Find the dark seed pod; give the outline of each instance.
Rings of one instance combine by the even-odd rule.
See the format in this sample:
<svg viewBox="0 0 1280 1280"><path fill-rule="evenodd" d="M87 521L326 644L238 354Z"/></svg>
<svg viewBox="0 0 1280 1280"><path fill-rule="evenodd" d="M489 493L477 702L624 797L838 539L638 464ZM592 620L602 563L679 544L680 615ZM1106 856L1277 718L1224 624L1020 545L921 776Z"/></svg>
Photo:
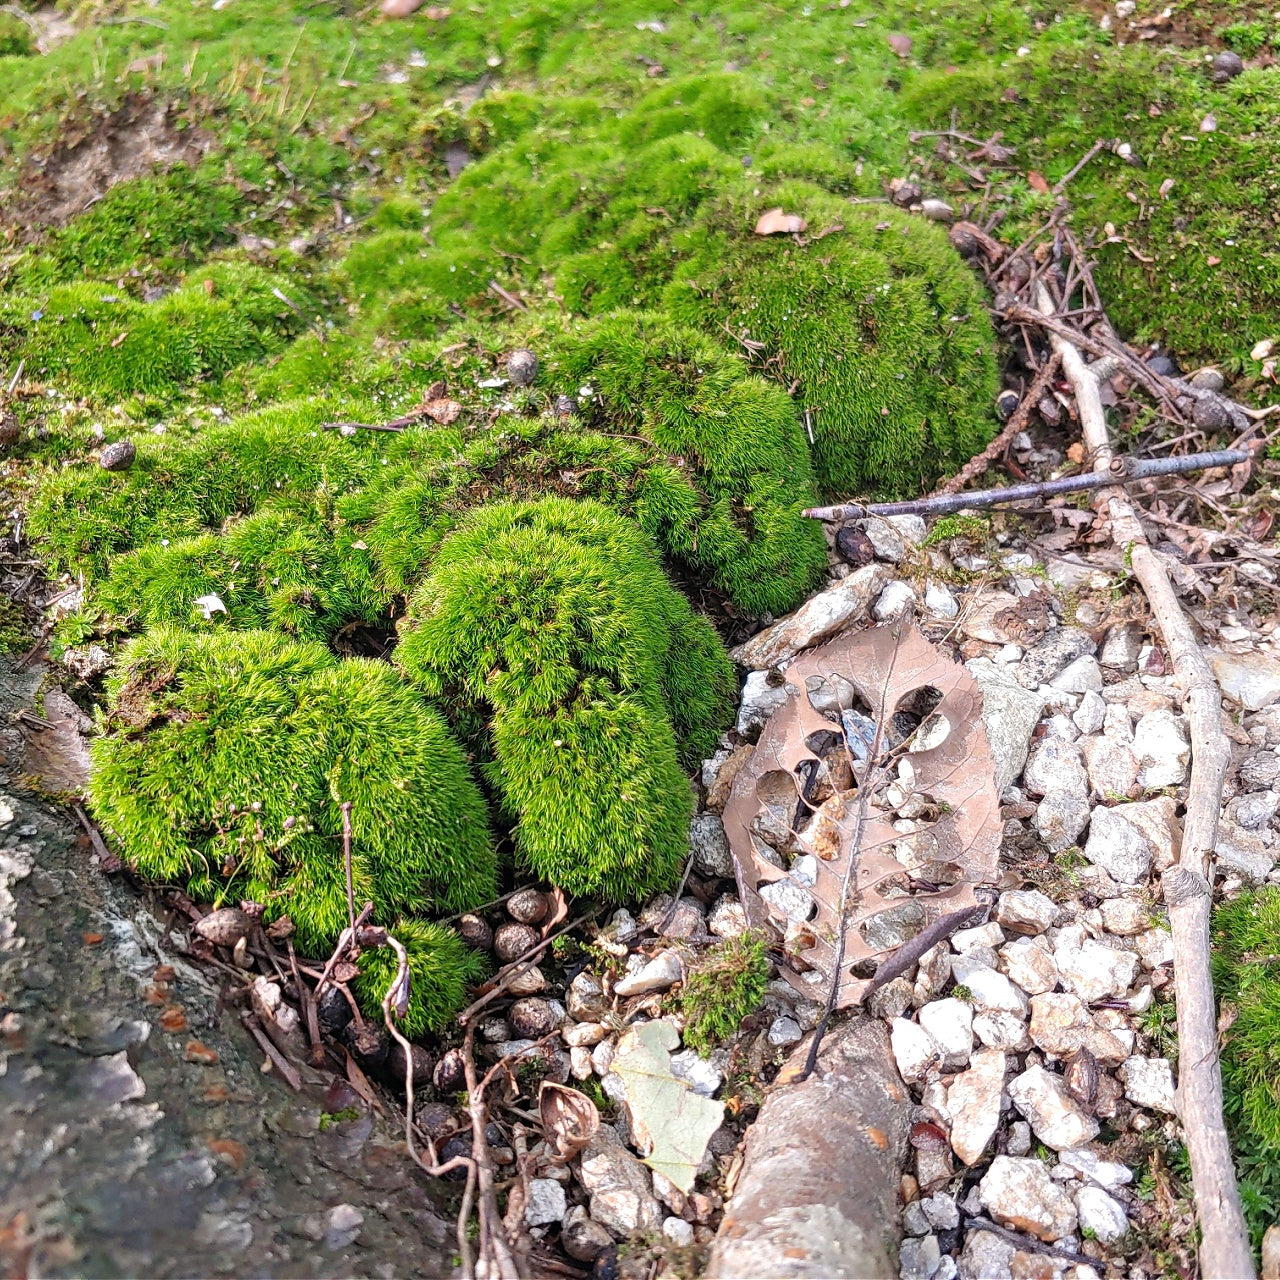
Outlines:
<svg viewBox="0 0 1280 1280"><path fill-rule="evenodd" d="M1043 421L1050 426L1057 426L1061 424L1063 416L1063 410L1056 398L1050 395L1043 396L1037 406L1038 413Z"/></svg>
<svg viewBox="0 0 1280 1280"><path fill-rule="evenodd" d="M0 410L0 448L6 448L17 442L21 433L20 425L17 416Z"/></svg>
<svg viewBox="0 0 1280 1280"><path fill-rule="evenodd" d="M526 1039L537 1040L554 1032L557 1024L557 1019L549 1003L544 999L536 997L527 997L516 1001L508 1011L507 1020L515 1036Z"/></svg>
<svg viewBox="0 0 1280 1280"><path fill-rule="evenodd" d="M1178 377L1181 371L1175 360L1167 355L1160 354L1152 356L1147 362L1151 372L1163 377Z"/></svg>
<svg viewBox="0 0 1280 1280"><path fill-rule="evenodd" d="M976 257L980 250L980 245L976 236L964 226L958 224L953 226L949 232L949 239L952 246L962 258L969 259Z"/></svg>
<svg viewBox="0 0 1280 1280"><path fill-rule="evenodd" d="M499 927L494 934L494 951L501 963L510 963L537 945L540 940L539 932L528 925L516 922L509 922Z"/></svg>
<svg viewBox="0 0 1280 1280"><path fill-rule="evenodd" d="M1005 275L1013 289L1019 289L1030 281L1031 268L1026 258L1020 255L1009 260Z"/></svg>
<svg viewBox="0 0 1280 1280"><path fill-rule="evenodd" d="M1211 394L1205 394L1197 399L1192 414L1194 425L1203 430L1221 430L1229 425L1230 419L1226 406L1220 398Z"/></svg>
<svg viewBox="0 0 1280 1280"><path fill-rule="evenodd" d="M923 191L918 185L905 179L894 179L889 184L889 192L891 201L899 207L906 208L920 201L923 196Z"/></svg>
<svg viewBox="0 0 1280 1280"><path fill-rule="evenodd" d="M433 1082L437 1090L443 1094L452 1094L466 1088L465 1057L460 1049L451 1049L444 1054L436 1065L433 1074Z"/></svg>
<svg viewBox="0 0 1280 1280"><path fill-rule="evenodd" d="M572 396L561 394L556 397L553 406L555 414L560 417L571 417L577 413L577 404Z"/></svg>
<svg viewBox="0 0 1280 1280"><path fill-rule="evenodd" d="M335 1037L341 1034L354 1018L350 1003L342 991L336 987L328 986L317 1002L317 1014L319 1025L324 1032Z"/></svg>
<svg viewBox="0 0 1280 1280"><path fill-rule="evenodd" d="M99 458L100 467L108 471L126 471L132 466L136 456L136 449L132 441L125 439L106 446L100 451Z"/></svg>
<svg viewBox="0 0 1280 1280"><path fill-rule="evenodd" d="M872 562L875 557L874 547L865 532L852 526L843 526L837 531L835 539L836 551L845 562L855 568L860 568Z"/></svg>
<svg viewBox="0 0 1280 1280"><path fill-rule="evenodd" d="M470 1134L458 1134L448 1139L438 1150L439 1159L441 1164L459 1156L470 1156L472 1147ZM442 1175L445 1179L456 1182L464 1182L467 1177L467 1170L463 1167L459 1166Z"/></svg>
<svg viewBox="0 0 1280 1280"><path fill-rule="evenodd" d="M461 1127L461 1122L455 1111L445 1104L437 1102L427 1102L417 1109L415 1119L417 1126L434 1142L438 1144L444 1141Z"/></svg>
<svg viewBox="0 0 1280 1280"><path fill-rule="evenodd" d="M1016 392L1010 389L1005 389L997 396L995 404L996 414L1000 421L1007 422L1016 410L1020 402L1020 398Z"/></svg>
<svg viewBox="0 0 1280 1280"><path fill-rule="evenodd" d="M515 351L508 357L507 366L508 375L512 383L518 386L527 386L533 383L537 376L539 365L537 357L531 350L521 348Z"/></svg>
<svg viewBox="0 0 1280 1280"><path fill-rule="evenodd" d="M344 1040L350 1052L362 1069L374 1072L386 1062L390 1050L391 1039L385 1029L376 1023L366 1022L357 1029L353 1023L348 1026L344 1034Z"/></svg>
<svg viewBox="0 0 1280 1280"><path fill-rule="evenodd" d="M425 1048L416 1044L411 1044L412 1066L413 1073L412 1080L415 1091L425 1088L433 1082L433 1069L436 1061ZM404 1050L398 1041L392 1039L382 1073L388 1084L399 1091L403 1091L405 1079L405 1059Z"/></svg>
<svg viewBox="0 0 1280 1280"><path fill-rule="evenodd" d="M1092 1106L1097 1097L1099 1072L1096 1057L1087 1049L1082 1047L1072 1054L1066 1063L1064 1071L1064 1083L1069 1094L1078 1102L1087 1108Z"/></svg>
<svg viewBox="0 0 1280 1280"><path fill-rule="evenodd" d="M492 929L488 922L473 913L461 917L457 924L458 932L467 944L477 950L487 951L492 948L494 939Z"/></svg>
<svg viewBox="0 0 1280 1280"><path fill-rule="evenodd" d="M534 888L526 888L515 893L506 903L507 913L516 921L529 925L535 925L544 920L549 911L549 904L546 895Z"/></svg>
<svg viewBox="0 0 1280 1280"><path fill-rule="evenodd" d="M1220 53L1212 60L1212 80L1216 83L1224 83L1234 78L1242 73L1244 69L1243 61L1235 52L1227 50Z"/></svg>
<svg viewBox="0 0 1280 1280"><path fill-rule="evenodd" d="M246 913L236 908L227 907L215 910L194 924L193 931L200 937L218 946L233 947L247 934L252 926L252 922Z"/></svg>

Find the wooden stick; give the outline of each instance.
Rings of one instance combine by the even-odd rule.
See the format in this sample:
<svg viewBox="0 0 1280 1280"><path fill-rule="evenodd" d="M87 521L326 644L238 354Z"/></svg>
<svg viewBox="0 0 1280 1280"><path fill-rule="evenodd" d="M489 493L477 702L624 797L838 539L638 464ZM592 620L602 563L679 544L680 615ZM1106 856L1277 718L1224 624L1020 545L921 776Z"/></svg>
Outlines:
<svg viewBox="0 0 1280 1280"><path fill-rule="evenodd" d="M1060 365L1060 358L1055 352L1037 372L1029 388L1003 428L981 452L976 455L953 477L947 480L935 490L935 495L958 494L972 481L986 472L991 463L1002 455L1016 436L1025 429L1031 414L1048 388Z"/></svg>
<svg viewBox="0 0 1280 1280"><path fill-rule="evenodd" d="M1150 547L1127 493L1120 487L1105 490L1114 543L1123 549L1143 590L1183 691L1192 738L1192 767L1180 860L1161 876L1172 931L1179 1048L1178 1110L1190 1157L1196 1209L1201 1232L1199 1259L1204 1280L1251 1280L1255 1273L1239 1196L1231 1148L1224 1122L1214 996L1210 970L1210 917L1213 891L1208 877L1230 752L1221 724L1221 701L1217 682L1184 613L1161 560ZM1109 468L1112 456L1098 380L1091 374L1077 345L1048 325L1052 347L1061 354L1064 373L1076 394L1085 445L1098 470ZM1037 289L1036 306L1050 316L1054 307L1043 284Z"/></svg>

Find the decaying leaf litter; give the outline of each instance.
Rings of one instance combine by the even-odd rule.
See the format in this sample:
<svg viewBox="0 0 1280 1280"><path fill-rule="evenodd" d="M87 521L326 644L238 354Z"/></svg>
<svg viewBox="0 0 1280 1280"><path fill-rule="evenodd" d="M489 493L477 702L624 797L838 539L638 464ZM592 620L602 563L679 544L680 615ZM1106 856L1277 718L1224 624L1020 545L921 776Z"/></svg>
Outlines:
<svg viewBox="0 0 1280 1280"><path fill-rule="evenodd" d="M789 874L784 877L798 884L795 861L806 856L816 861L814 896L818 900L818 914L811 923L821 927L814 927L812 944L797 947L798 942L808 943L810 940L792 926L803 922L790 919L784 910L781 914L765 908L768 901L761 892L771 884L778 885L784 876L778 874L780 870L753 839L743 843L743 826L749 825L752 815L749 811L746 823L739 823L734 804L742 799L739 782L735 780L728 805L723 818L735 852L738 854L738 879L746 914L754 919L766 919L772 916L783 937L782 939L788 958L780 972L803 993L811 993L817 987L820 998L815 1002L823 1006L824 1000L821 998L824 978L830 982L833 970L839 971L840 980L834 983L825 1002L838 1007L879 993L868 989L889 986L889 979L880 982L881 970L891 970L904 959L902 948L909 948L913 939L903 935L917 927L916 939L931 937L924 930L933 929L941 934L938 946L945 942L945 933L962 922L956 918L948 919L948 908L955 907L954 916L973 912L981 905L991 906L990 895L974 895L973 889L1003 888L1007 873L996 872L993 844L989 828L993 817L1002 818L995 804L1000 799L983 768L981 778L967 779L974 784L962 798L965 803L954 809L950 800L936 793L947 790L947 777L937 778L927 771L903 775L900 762L905 758L912 763L913 769L923 762L911 758L942 753L959 726L966 741L981 741L983 730L973 712L973 688L965 690L971 702L967 719L957 715L953 718L941 710L949 695L952 711L962 701L956 688L938 691L943 696L936 706L924 708L916 704L909 709L918 723L910 726L916 738L929 743L930 716L938 716L949 727L947 736L935 747L916 741L916 750L911 750L910 739L904 744L897 735L903 732L902 725L895 728L890 714L890 698L883 696L883 685L863 676L861 686L853 663L849 663L848 685L861 700L863 711L834 717L821 715L811 701L812 690L806 684L803 690L794 684L793 677L806 662L817 661L820 664L822 660L819 657L824 648L853 648L860 644L874 650L889 644L883 637L892 636L891 646L894 656L886 662L884 653L880 653L880 673L890 683L897 674L897 653L904 644L909 644L916 652L914 653L917 664L916 667L910 668L910 678L916 678L923 671L933 670L932 687L937 687L938 671L950 664L951 670L963 673L956 679L966 683L975 677L964 674L948 657L939 656L956 634L966 636L965 612L972 608L977 614L983 589L991 584L986 575L1003 576L989 566L979 565L984 556L978 551L961 551L953 557L953 563L959 563L961 560L976 567L967 567L965 564L960 565L962 572L977 574L978 589L967 599L958 621L944 627L938 637L944 648L926 652L919 645L928 643L900 619L896 622L891 618L894 608L905 603L906 596L901 588L906 584L902 578L880 581L863 606L847 611L839 626L861 624L861 614L870 611L881 623L880 628L851 632L803 656L780 672L782 681L796 692L786 701L783 711L775 712L765 726L750 763L742 768L737 776L750 775L761 750L771 751L774 764L786 764L785 768L773 770L775 774L782 774L790 793L783 786L768 794L774 803L789 796L794 801L793 811L776 838L784 847L781 852L783 857L791 859ZM972 1253L996 1250L998 1243L1012 1249L1011 1257L1016 1257L1018 1249L1036 1248L1035 1239L1048 1246L1040 1256L1077 1262L1080 1255L1072 1257L1071 1230L1061 1235L1046 1234L1062 1227L1070 1219L1070 1208L1046 1195L1042 1206L1048 1216L1034 1221L1020 1219L1028 1189L1037 1190L1036 1176L1025 1168L994 1164L977 1189L978 1201L969 1198L956 1216L968 1226L968 1238L962 1243L967 1251L973 1245ZM1054 632L1060 630L1060 627L1054 627L1054 621L1062 621L1075 602L1064 602L1061 599L1055 599L1053 592L1037 586L1031 592L1022 591L1017 582L1016 565L1009 570L1014 574L1013 589L1007 602L1001 601L1002 608L988 611L987 619L991 625L983 628L985 635L1015 636L1016 639L1006 639L1003 647L1025 640L1029 655L1037 651L1038 645L1034 642L1044 643L1047 637L1052 636ZM1216 390L1192 383L1190 387L1172 388L1160 381L1168 376L1164 373L1152 374L1130 355L1110 349L1110 338L1100 338L1084 329L1071 334L1088 351L1090 342L1098 348L1091 352L1101 358L1114 360L1120 367L1122 375L1127 374L1157 397L1164 410L1182 426L1193 425L1202 431L1215 429L1216 419L1205 418L1208 411L1198 411L1204 403L1215 404ZM512 1218L512 1205L521 1203L521 1198L512 1194L500 1230L495 1226L497 1219L497 1201L490 1201L488 1207L482 1209L482 1247L496 1251L486 1260L486 1269L503 1275L508 1267L518 1267L518 1250L511 1252L505 1243L500 1243L502 1234L516 1241L523 1235L517 1211L514 1221L507 1221ZM925 1225L933 1230L912 1231L903 1253L904 1272L911 1266L923 1266L930 1274L937 1274L938 1268L930 1262L930 1249L937 1251L939 1266L945 1233L956 1229L941 1224L949 1221L948 1211L941 1204L931 1203L924 1211ZM1183 551L1183 562L1223 565L1223 560L1214 560L1211 551L1230 550L1239 563L1266 566L1266 559L1251 558L1266 551L1250 541L1231 534L1213 534L1204 530L1197 544L1179 546L1180 540L1170 535L1171 545ZM1079 1103L1094 1108L1098 1103L1100 1084L1096 1069L1098 1055L1092 1049L1077 1048L1064 1060L1066 1069L1062 1072L1062 1082L1069 1096ZM668 987L674 986L683 970L685 958L665 959L672 953L660 949L656 955L649 955L634 974L628 974L624 982L631 978L637 979L627 998L639 997L644 1004L645 982L651 983L650 992L661 992L661 983L667 982ZM990 1068L990 1053L1026 1052L1024 1050L988 1043L1008 1035L1008 1026L996 1028L987 1023L985 1037L977 1033L986 1048L977 1052L987 1054L979 1065L975 1055L964 1073L956 1075L948 1088L955 1089L958 1086L965 1094L976 1092L979 1083L971 1080L969 1073ZM932 1125L947 1140L946 1123L952 1125L951 1141L955 1145L955 1116L939 1108L937 1091L920 1101L925 1108L931 1108L944 1123L940 1128L935 1119L919 1119L921 1129L912 1131L912 1146L918 1152L937 1152L927 1126ZM453 1167L460 1170L465 1168L478 1184L483 1182L476 1170L483 1168L488 1157L484 1152L489 1141L487 1126L482 1110L477 1130L475 1109L471 1109L471 1145L472 1155ZM1031 932L1021 910L1028 904L1012 897L1003 902L1002 898L995 898L994 915L1000 929L1019 937L1040 936ZM517 993L516 982L535 994L545 977L531 977L528 962L500 975L497 984L488 994ZM1212 476L1193 491L1208 506L1247 483L1247 472L1230 477L1227 488L1223 489L1224 480ZM1049 402L1037 401L1037 410L1045 424L1072 412L1072 399L1063 383L1054 386ZM695 916L699 913L696 906L686 906L689 900L662 903L657 912L649 911L649 926L678 932L675 917L683 905L687 916L691 913ZM1154 1086L1147 1080L1146 1085L1125 1081L1128 1100L1136 1106L1162 1111L1159 1079ZM1196 525L1179 526L1179 512L1175 505L1166 505L1158 495L1152 507L1158 525L1162 520L1168 522L1162 526L1168 534L1196 530ZM1076 1196L1077 1227L1085 1222L1084 1200L1091 1205L1091 1222L1102 1223L1111 1214L1110 1222L1115 1225L1115 1212L1100 1202L1098 1196ZM510 1134L503 1134L503 1137L509 1137L509 1146L494 1140L495 1146L504 1153L515 1153L522 1180L525 1176L524 1157L529 1151L518 1130L514 1125ZM847 758L832 765L832 742L823 754L805 738L796 737L804 729L825 733ZM1041 321L1008 305L1001 306L1002 299L997 297L997 310L1016 326L1041 324L1052 331L1052 321ZM356 1059L344 1048L346 1069L365 1097L376 1101L378 1096L365 1079ZM1062 299L1070 298L1078 282L1072 280L1070 272L1087 263L1087 256L1074 251L1067 255L1068 269L1061 284ZM995 940L994 935L984 935L986 942L967 937L961 942L958 938L950 952L963 958L981 952L983 946ZM1024 1200L1017 1213L1010 1207L1016 1203L1008 1197L1001 1199L1001 1186L995 1174L1011 1178L1016 1174L1022 1180L1014 1185ZM1031 1085L1021 1088L1016 1095L1010 1090L1011 1096L1014 1096L1014 1104L1032 1125L1038 1139L1042 1135L1031 1113L1034 1108L1028 1099ZM626 931L626 919L619 921L616 918L601 934L604 948L624 946L619 936ZM229 959L233 967L240 967L251 952L248 944L249 933L242 933L232 945ZM977 1009L990 999L987 994L973 998L974 987L961 980L954 963L952 976L958 988L968 988L969 995L947 997L950 1000L958 1000L960 1003L971 1001ZM1143 673L1150 673L1152 679L1163 680L1165 658L1157 648L1144 660ZM1095 524L1093 516L1078 508L1075 515L1070 514L1070 510L1056 507L1053 512L1053 520L1075 521L1082 527ZM285 957L277 954L278 947L262 946L262 939L255 939L255 946L259 949L264 965L269 965L273 969L285 966ZM1178 586L1209 597L1207 578L1183 573ZM826 782L831 787L836 781L850 784L837 790L834 796L815 803L815 779L822 784L821 774L827 772ZM1234 680L1239 688L1242 677L1230 661L1230 652L1216 655L1216 666L1225 673L1221 678ZM788 222L760 234L785 234L805 231L804 223L798 214L784 215L795 222ZM402 985L401 967L386 993L387 1026L394 1027L393 1000L397 988ZM1020 465L1018 458L1032 451L1018 448L1015 442L1017 433L1010 434L1005 460L1013 469ZM1053 1061L1053 1051L1042 1046L1041 1040L1048 1040L1035 1030L1036 1011L1032 1011L1031 1030L1027 1033L1035 1047L1031 1052L1047 1052L1051 1066ZM1005 1141L1008 1149L997 1156L997 1161L1027 1159L1016 1154L1016 1146L1019 1144L1020 1138L1004 1134L999 1141ZM272 1008L260 998L254 1002L252 1016L262 1025L275 1021L269 1016ZM1055 553L1062 553L1073 545L1073 537L1055 539L1052 533L1047 540L1041 539L1041 546L1050 546ZM899 823L918 823L917 830L890 830L884 826L884 815L896 812ZM638 1134L634 1112L638 1100L628 1099L623 1105L632 1108L631 1136L640 1150L649 1144ZM887 793L893 787L895 781L907 792L901 797L901 803L886 812ZM974 809L982 808L973 801L980 791L989 793L984 825L975 817ZM1133 1067L1131 1075L1141 1077L1161 1077L1160 1067ZM754 809L759 809L762 801L760 782L742 782L741 789L750 790L754 786ZM956 1067L959 1054L954 1050L940 1053L940 1061L946 1069ZM817 669L829 684L841 673L835 663ZM333 971L345 982L355 975L343 967L344 963L340 958L333 964ZM1086 1226L1086 1232L1091 1232L1095 1240L1107 1243L1108 1230L1100 1229L1099 1226ZM287 1065L287 1052L276 1042L276 1036L267 1037L275 1047L274 1061L279 1064L282 1057ZM489 1071L489 1079L498 1083L511 1075L505 1068ZM840 692L828 703L828 710L850 711L852 708L847 708L842 705ZM837 961L833 940L842 939L848 953ZM411 1081L414 1068L413 1055L406 1049L407 1078ZM799 1029L803 1022L781 1015L769 1026L771 1040L775 1023L788 1019ZM895 52L899 57L907 57L911 53L909 40L900 48L895 44ZM674 1209L675 1195L657 1193L668 1209ZM984 1007L973 1021L985 1015L993 1017L994 1013L1012 1013L1009 1009L995 1009L994 1013ZM1163 961L1151 968L1153 983L1141 990L1153 990L1156 986L1154 975L1166 964ZM1070 718L1087 741L1098 734L1082 730L1074 713ZM1127 901L1124 897L1108 897L1106 895L1096 895L1103 904ZM817 850L836 846L836 857L827 860ZM1235 418L1233 407L1229 403L1219 411L1231 422ZM666 1031L657 1033L665 1049L674 1048ZM934 1037L935 1053L948 1048L943 1038ZM611 1073L625 1081L627 1072L606 1070L602 1077L606 1081ZM1082 693L1062 690L1083 700L1090 693L1099 691L1086 688ZM1239 635L1227 635L1222 638L1229 644L1245 642ZM1250 629L1236 621L1226 623L1233 632ZM483 1186L478 1189L482 1199L491 1194L494 1180L490 1179L487 1191ZM1086 1191L1098 1191L1109 1184L1095 1182L1085 1186ZM777 1036L777 1043L785 1044L790 1028L783 1028ZM673 1243L682 1243L684 1232L667 1233ZM981 957L975 962L974 974L979 979L985 978L981 970ZM664 1081L678 1081L676 1076L658 1072L656 1078ZM359 1026L360 1012L349 1001L354 1023ZM843 971L863 965L865 972L849 974L847 980ZM1016 1078L1020 1081L1038 1068L1032 1064ZM472 1029L468 1030L467 1048L472 1049L476 1037ZM522 1187L524 1202L533 1204L532 1192ZM376 932L367 935L366 941L371 944L382 940ZM909 1228L919 1225L920 1214L910 1215ZM773 740L778 737L799 759L792 759L786 748L777 744ZM805 981L804 972L819 974L819 981ZM1124 933L1102 930L1105 937L1131 936ZM1088 655L1083 652L1070 660L1064 670ZM943 592L935 592L935 602L942 602L949 588L944 588ZM283 1039L290 1028L276 1026L275 1031ZM906 955L908 961L925 964L923 957ZM1090 555L1090 559L1105 566L1105 556ZM832 779L841 763L848 771L839 777ZM528 1055L528 1047L511 1050L514 1055ZM599 1216L606 1217L611 1207L602 1203ZM575 1026L603 1026L605 1023L577 1022ZM819 730L815 721L807 722L809 714L824 722ZM204 918L199 909L190 904L190 914ZM891 765L899 770L896 779L892 778L887 770ZM1092 705L1089 713L1078 718L1091 725ZM1031 266L1028 279L1034 279L1039 268ZM1037 811L1048 803L1051 793L1046 793ZM1050 725L1050 738L1063 727ZM1038 258L1039 267L1052 258L1053 255ZM824 814L823 809L833 798L837 802ZM639 1028L655 1026L652 1022L639 1021ZM911 971L908 967L903 968L902 974L894 973L894 980ZM518 1093L510 1101L519 1106L522 1097ZM1085 906L1084 912L1102 911L1102 908ZM559 1220L567 1224L563 1235L568 1238L568 1216ZM900 700L892 700L892 711L898 711ZM685 1151L686 1165L696 1153ZM991 1265L989 1262L980 1263L970 1259L970 1266ZM841 929L839 926L847 919L850 927L848 931ZM303 1017L309 1022L311 1013L304 1006ZM1085 920L1084 928L1090 929L1095 927L1094 922ZM591 1238L590 1230L581 1232L589 1244ZM553 1177L535 1180L559 1184ZM1114 795L1103 795L1103 800L1114 803ZM749 868L746 879L741 875L744 863ZM1005 894L1016 894L1023 890L1003 889ZM922 1189L926 1179L917 1178L917 1187ZM631 1188L631 1194L638 1199L640 1195L639 1189ZM1101 310L1094 295L1091 304L1096 310ZM952 541L952 546L963 545L964 538ZM1049 1079L1055 1079L1053 1071L1042 1071ZM978 643L994 644L995 640L978 639ZM1252 701L1258 696L1251 689L1247 695ZM903 809L916 810L910 817L904 815ZM540 1187L539 1195L555 1197ZM603 1199L610 1194L607 1188L599 1192ZM1257 427L1241 427L1244 435ZM815 960L820 961L815 968L804 968ZM652 1012L660 1012L661 1004L652 1005ZM705 888L698 881L691 882L705 893ZM253 910L245 911L251 926ZM518 1081L510 1080L510 1087L519 1089ZM514 924L530 927L517 917ZM1118 995L1103 997L1103 1001L1120 998ZM1019 255L1012 255L1009 261L1016 264ZM856 655L860 661L868 656L865 652ZM216 952L207 957L212 961L219 958ZM1094 1009L1103 1008L1102 1002L1094 1002ZM1003 659L1006 666L1011 665L1008 654ZM922 1007L919 1025L925 1025ZM1159 1059L1143 1059L1147 1063L1158 1063ZM540 1122L545 1126L549 1122L540 1114ZM524 1248L539 1248L524 1241ZM1123 564L1110 563L1123 572ZM585 1049L586 1044L573 1045L572 1048ZM874 961L880 961L879 969L873 970ZM822 1025L821 1020L811 1029L816 1031ZM893 851L892 857L883 851L890 847ZM369 1056L375 1058L379 1050L375 1048ZM1072 1145L1059 1149L1074 1152ZM644 977L646 969L652 968L648 979ZM991 965L985 967L995 973L998 969ZM307 1007L309 1001L303 996L301 1003ZM510 1041L494 1041L509 1047ZM1132 1058L1142 1055L1132 1055L1124 1064L1127 1067ZM699 1096L686 1089L689 1098ZM461 1244L464 1258L467 1256L466 1246ZM1083 706L1073 708L1075 713L1083 711ZM1043 395L1045 388L1041 386L1036 394ZM530 943L539 947L544 939ZM290 1023L288 1015L278 1021ZM936 960L936 947L929 948ZM505 1103L498 1106L496 1112L502 1112ZM1259 581L1253 573L1245 577ZM1092 629L1100 629L1096 618ZM1165 710L1162 706L1146 714ZM936 1001L925 1001L924 1009ZM928 596L925 596L925 610L928 611ZM928 212L922 199L920 209ZM668 1091L673 1087L670 1083L663 1084ZM596 1222L594 1217L587 1217L586 1222ZM1121 670L1123 667L1108 667L1108 670ZM535 1044L547 1037L535 1037ZM924 1202L911 1199L909 1205ZM864 794L867 812L862 809ZM644 1010L631 1010L643 1016ZM813 1047L817 1048L817 1036L814 1037ZM1102 533L1101 527L1089 531ZM541 1172L550 1172L550 1167L544 1167ZM603 975L607 989L608 974ZM654 1070L643 1073L653 1077ZM409 1131L410 1141L414 1138L412 1129ZM694 1210L695 1222L700 1211ZM909 1074L904 1061L904 1075ZM1048 460L1038 459L1040 466ZM1072 562L1059 554L1057 558ZM1052 678L1057 679L1062 674L1060 671ZM1233 566L1228 566L1226 572L1231 573ZM696 891L692 902L698 902ZM1054 992L1043 992L1041 995L1052 995ZM469 1195L474 1193L469 1182ZM699 1227L705 1227L705 1222L698 1222ZM1059 404L1056 412L1051 404ZM1266 537L1266 529L1258 536ZM897 591L890 591L890 587L897 586ZM933 721L936 730L940 721ZM824 865L830 860L835 866ZM945 605L940 616L945 617ZM692 928L696 936L699 927ZM1090 1060L1094 1059L1094 1067L1090 1067ZM954 1247L959 1247L960 1242L953 1242ZM526 1224L531 1220L525 1213ZM625 1166L633 1174L632 1166ZM863 765L859 776L858 765ZM847 876L841 874L842 871L850 872ZM785 945L789 941L792 944L788 949ZM581 1224L583 1217L574 1221ZM850 804L853 804L853 813L850 813ZM608 1043L604 1038L598 1044ZM970 643L975 637L967 636ZM991 1179L991 1185L987 1185L987 1178ZM986 839L983 838L983 830L986 830ZM1123 1027L1115 1027L1114 1030L1123 1030ZM915 787L916 795L909 788ZM394 1078L394 1071L387 1073ZM679 1220L689 1221L687 1216ZM860 753L866 758L859 760ZM927 1034L933 1036L933 1031L928 1031ZM595 1062L592 1063L592 1069L595 1070ZM952 1009L946 1010L948 1013L953 1012Z"/></svg>

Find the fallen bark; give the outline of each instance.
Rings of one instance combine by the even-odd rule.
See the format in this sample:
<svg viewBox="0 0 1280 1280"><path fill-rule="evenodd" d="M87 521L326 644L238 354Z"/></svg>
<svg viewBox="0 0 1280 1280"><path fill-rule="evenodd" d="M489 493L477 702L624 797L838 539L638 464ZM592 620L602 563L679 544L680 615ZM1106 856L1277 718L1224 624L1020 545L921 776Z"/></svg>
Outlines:
<svg viewBox="0 0 1280 1280"><path fill-rule="evenodd" d="M743 1276L851 1278L896 1275L899 1222L899 1185L906 1157L911 1101L892 1056L887 1029L878 1019L858 1016L827 1038L814 1072L802 1082L783 1086L768 1097L746 1139L745 1162L716 1239L705 1275L712 1280ZM802 1065L809 1046L800 1044L780 1078Z"/></svg>
<svg viewBox="0 0 1280 1280"><path fill-rule="evenodd" d="M1217 682L1176 596L1163 563L1149 545L1129 497L1121 487L1111 487L1104 492L1114 541L1124 552L1149 601L1153 617L1183 688L1192 741L1192 768L1180 860L1163 874L1163 890L1172 932L1179 1052L1178 1110L1189 1154L1201 1238L1199 1257L1202 1277L1229 1280L1255 1276L1253 1261L1242 1213L1231 1148L1224 1122L1214 995L1210 970L1210 915L1213 898L1208 865L1214 846L1230 747L1221 728L1221 701ZM1050 328L1050 340L1076 396L1085 447L1098 472L1107 470L1113 457L1100 394L1100 383L1069 336ZM1046 289L1040 284L1035 302L1049 316L1055 309Z"/></svg>

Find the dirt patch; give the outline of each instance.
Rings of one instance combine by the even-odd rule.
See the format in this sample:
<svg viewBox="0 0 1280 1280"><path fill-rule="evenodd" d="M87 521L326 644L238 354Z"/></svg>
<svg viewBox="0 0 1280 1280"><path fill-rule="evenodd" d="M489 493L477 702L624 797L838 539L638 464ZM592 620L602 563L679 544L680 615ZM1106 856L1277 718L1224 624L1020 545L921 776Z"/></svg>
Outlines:
<svg viewBox="0 0 1280 1280"><path fill-rule="evenodd" d="M180 128L175 104L147 95L130 95L115 112L96 114L73 125L61 144L47 158L32 157L20 185L28 195L15 203L9 222L16 226L35 228L62 225L91 206L118 182L184 163L195 163L207 151L213 140L200 129Z"/></svg>
<svg viewBox="0 0 1280 1280"><path fill-rule="evenodd" d="M1134 11L1124 16L1118 14L1113 0L1085 0L1084 8L1099 19L1108 18L1115 37L1125 43L1154 42L1159 45L1188 49L1218 49L1222 47L1221 31L1224 27L1269 18L1270 6L1237 0L1215 5L1187 2L1169 4L1164 0L1141 0Z"/></svg>

